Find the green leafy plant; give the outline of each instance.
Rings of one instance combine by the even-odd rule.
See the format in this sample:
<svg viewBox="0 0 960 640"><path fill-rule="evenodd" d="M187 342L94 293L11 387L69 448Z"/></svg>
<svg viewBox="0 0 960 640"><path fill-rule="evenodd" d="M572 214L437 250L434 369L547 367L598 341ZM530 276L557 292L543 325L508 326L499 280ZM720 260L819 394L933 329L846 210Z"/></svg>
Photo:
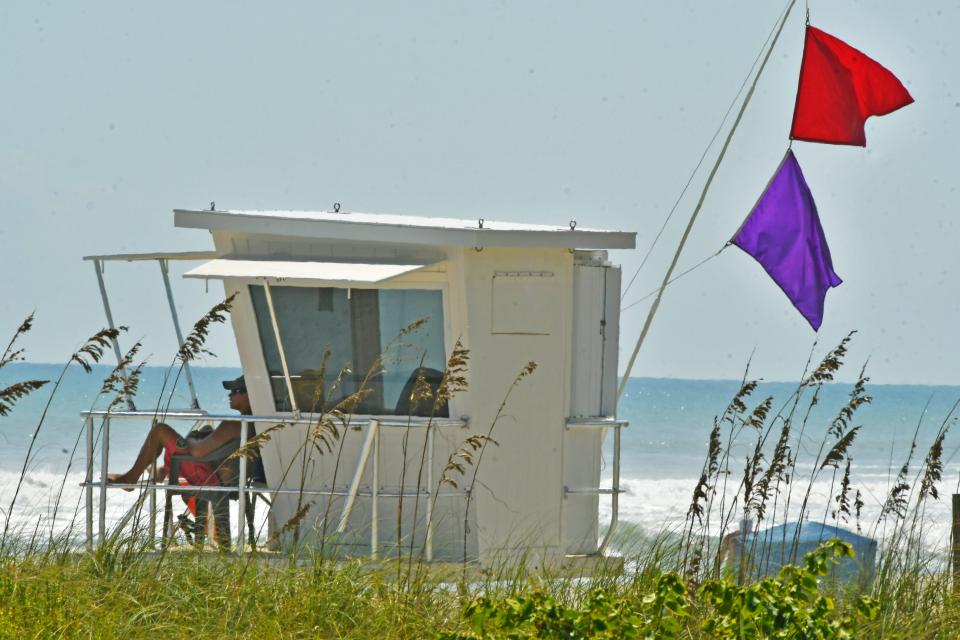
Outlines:
<svg viewBox="0 0 960 640"><path fill-rule="evenodd" d="M533 588L519 595L498 600L483 596L474 599L465 607L464 614L470 624L471 630L461 633L440 633L439 640L455 640L501 638L575 638L608 639L661 638L665 640L682 637L685 619L689 614L690 605L686 588L677 574L669 573L659 576L652 592L641 597L618 597L601 588L594 589L588 593L581 607L566 606L543 588Z"/></svg>
<svg viewBox="0 0 960 640"><path fill-rule="evenodd" d="M469 630L439 633L438 640L479 640L497 638L669 639L695 637L688 625L693 618L700 621L699 628L707 637L728 640L779 639L804 639L839 640L853 637L858 625L875 619L879 612L879 603L866 595L855 598L850 606L839 612L832 598L821 591L821 581L835 563L854 556L853 546L839 540L830 540L805 556L802 566L785 565L776 577L766 578L749 585L741 585L726 579L707 581L693 594L676 572L662 573L652 582L650 590L618 592L601 586L588 591L579 606L564 604L544 587L535 585L507 597L496 598L484 595L473 598L464 607L463 616Z"/></svg>
<svg viewBox="0 0 960 640"><path fill-rule="evenodd" d="M851 545L836 539L827 542L805 556L803 567L791 565L784 566L776 577L762 579L753 584L742 586L728 580L710 580L701 587L698 594L701 601L709 609L701 628L712 638L738 640L767 638L786 639L836 639L851 638L858 623L876 618L879 608L877 602L866 595L856 598L852 612L837 614L833 599L819 590L821 578L827 574L832 566L844 558L851 558L855 555Z"/></svg>

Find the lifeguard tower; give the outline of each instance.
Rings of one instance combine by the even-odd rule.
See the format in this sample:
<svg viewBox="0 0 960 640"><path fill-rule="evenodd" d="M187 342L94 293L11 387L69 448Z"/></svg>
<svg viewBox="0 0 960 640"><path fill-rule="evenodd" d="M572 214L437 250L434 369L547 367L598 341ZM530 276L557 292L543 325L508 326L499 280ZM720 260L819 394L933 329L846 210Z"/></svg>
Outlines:
<svg viewBox="0 0 960 640"><path fill-rule="evenodd" d="M175 210L177 227L207 230L213 238L213 252L186 254L149 254L148 259L205 258L184 277L222 281L226 295L234 295L231 320L258 432L283 422L261 449L268 482L261 490L271 496L270 526L278 532L299 513L295 543L312 544L322 539L327 551L346 556L396 554L398 544L431 560L497 562L522 556L535 565L602 553L616 524L619 487L619 433L625 423L615 419L621 270L608 262L607 249L633 249L635 233L560 226L345 212ZM418 374L436 380L458 340L469 351L468 390L454 396L443 414L430 416L410 407L409 391ZM332 450L305 445L318 422L318 387L328 396L353 394L363 384L369 389ZM488 443L478 467L476 453L453 484L441 482L447 462L472 434L490 434L497 444ZM604 437L612 432L612 487L601 488ZM603 540L598 537L599 500L612 499L612 521ZM88 477L88 510L95 486L105 500L106 484ZM519 372L531 360L538 368L510 391ZM363 381L379 357L384 373ZM403 336L401 330L418 320L421 326ZM280 544L294 544L289 530Z"/></svg>

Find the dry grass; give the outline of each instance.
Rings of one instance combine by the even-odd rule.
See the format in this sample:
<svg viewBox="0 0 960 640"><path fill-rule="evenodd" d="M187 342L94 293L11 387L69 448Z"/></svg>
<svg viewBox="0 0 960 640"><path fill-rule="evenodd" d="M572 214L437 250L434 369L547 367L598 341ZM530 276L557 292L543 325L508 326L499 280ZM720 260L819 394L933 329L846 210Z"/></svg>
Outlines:
<svg viewBox="0 0 960 640"><path fill-rule="evenodd" d="M527 575L521 564L498 567L481 578L466 561L458 571L438 574L423 564L423 550L398 540L399 557L378 564L367 561L329 561L324 552L329 502L322 517L320 548L298 548L277 563L270 554L254 553L242 558L198 552L156 553L144 539L115 537L93 553L77 553L69 536L55 537L52 530L43 546L8 540L6 531L0 549L0 637L138 637L151 635L232 637L254 635L265 637L421 638L469 632L471 621L463 608L479 593L504 602L534 593L547 593L565 606L581 607L598 588L611 601L634 602L648 598L663 575L675 571L692 587L724 573L721 541L743 514L752 516L754 534L774 524L810 517L811 490L816 480L829 478L832 491L822 519L859 528L863 498L851 475L851 448L864 426L855 423L859 410L870 401L865 368L819 439L808 475L801 474L800 444L814 429L808 422L823 385L833 381L844 362L852 333L802 377L792 395L778 408L769 396L753 403L760 382L745 375L740 388L711 426L703 471L694 488L683 532L644 539L627 560L627 572L604 569L587 581L556 574ZM921 638L954 637L960 614L945 567L925 551L921 540L927 503L940 497L945 439L954 419L952 410L944 419L922 462L915 469L916 434L875 522L865 528L885 531L873 593L881 603L881 616L859 629L856 637ZM343 368L328 387L321 384L314 391L314 419L296 456L302 462L312 455L336 456L333 474L336 483L345 430L384 367L382 353L354 392L342 398ZM537 367L532 361L508 385L493 423L465 438L450 455L432 495L445 485L468 491L464 515L466 526L475 480L488 445L498 446L494 431L513 393ZM469 351L458 340L438 386L430 386L421 374L411 392L410 412L429 404L428 431L441 409L468 386ZM136 363L140 346L137 342L103 382L99 391L112 408L135 394L144 363ZM229 298L199 320L176 358L180 365L207 352L203 346L211 326L223 322L231 304ZM122 329L96 332L66 362L89 370ZM292 517L278 527L275 536L295 538L316 505L302 496ZM0 416L46 381L26 381L20 390L0 391ZM249 456L290 424L284 422L265 429L234 455ZM0 361L0 366L24 356L16 342L31 329L32 315L17 330ZM707 610L693 610L682 637L699 638ZM750 445L742 467L732 453L742 439ZM423 483L424 448L415 464L417 492ZM837 594L838 614L851 608L847 593ZM749 568L741 565L738 578L749 582ZM406 328L401 337L423 325L422 321ZM420 519L416 502L412 521ZM16 493L7 513L16 508ZM63 376L53 386L51 401Z"/></svg>

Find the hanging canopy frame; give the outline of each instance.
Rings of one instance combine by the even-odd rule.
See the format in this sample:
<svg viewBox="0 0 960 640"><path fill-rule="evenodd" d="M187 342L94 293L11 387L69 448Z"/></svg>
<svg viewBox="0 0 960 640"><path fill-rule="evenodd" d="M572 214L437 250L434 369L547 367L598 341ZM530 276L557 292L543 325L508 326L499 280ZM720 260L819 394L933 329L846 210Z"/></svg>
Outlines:
<svg viewBox="0 0 960 640"><path fill-rule="evenodd" d="M181 252L156 252L132 254L116 254L85 256L82 260L93 262L107 323L110 329L116 328L110 305L104 277L104 267L106 262L130 262L157 261L164 286L178 347L182 347L184 342L169 276L169 261L189 261L210 260L216 258L216 252L207 250ZM184 361L184 371L191 398L191 409L200 411L200 405L189 362ZM122 353L118 338L114 336L111 340L118 366L122 364ZM126 402L130 410L135 410L134 399L127 395ZM126 370L121 366L120 371L122 375L127 376Z"/></svg>

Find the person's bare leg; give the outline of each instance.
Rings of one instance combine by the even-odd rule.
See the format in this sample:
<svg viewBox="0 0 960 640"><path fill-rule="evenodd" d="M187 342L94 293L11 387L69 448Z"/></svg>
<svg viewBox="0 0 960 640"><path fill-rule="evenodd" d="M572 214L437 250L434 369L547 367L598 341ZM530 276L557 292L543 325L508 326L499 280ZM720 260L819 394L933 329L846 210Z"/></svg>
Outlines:
<svg viewBox="0 0 960 640"><path fill-rule="evenodd" d="M220 484L224 486L233 485L237 485L238 481L238 475L237 460L226 460L221 462L215 470Z"/></svg>
<svg viewBox="0 0 960 640"><path fill-rule="evenodd" d="M162 423L157 423L151 429L133 465L127 472L120 474L107 474L108 482L123 484L132 484L138 482L143 473L150 465L163 451L167 442L171 439L176 440L181 436L169 425Z"/></svg>

